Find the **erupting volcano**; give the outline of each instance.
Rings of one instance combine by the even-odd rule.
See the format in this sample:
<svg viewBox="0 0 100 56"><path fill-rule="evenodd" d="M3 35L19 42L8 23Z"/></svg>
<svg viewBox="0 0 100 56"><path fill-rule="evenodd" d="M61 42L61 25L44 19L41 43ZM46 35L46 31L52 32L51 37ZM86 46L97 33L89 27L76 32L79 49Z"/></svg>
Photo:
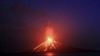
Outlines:
<svg viewBox="0 0 100 56"><path fill-rule="evenodd" d="M45 34L46 40L39 45L34 48L34 50L39 52L44 51L51 51L57 49L59 47L59 43L58 42L54 40L54 36L55 37L53 33L53 29L51 25L48 23L48 26L47 24Z"/></svg>

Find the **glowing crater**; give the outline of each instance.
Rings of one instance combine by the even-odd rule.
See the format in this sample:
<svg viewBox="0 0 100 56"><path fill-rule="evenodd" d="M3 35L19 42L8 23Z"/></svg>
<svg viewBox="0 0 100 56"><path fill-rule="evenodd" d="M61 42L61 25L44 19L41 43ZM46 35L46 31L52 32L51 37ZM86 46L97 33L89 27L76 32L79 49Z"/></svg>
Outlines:
<svg viewBox="0 0 100 56"><path fill-rule="evenodd" d="M39 45L34 48L34 50L38 52L43 51L47 51L57 49L59 45L60 44L53 39L54 38L53 31L52 27L51 27L48 25L46 29L46 31L45 35L47 39Z"/></svg>

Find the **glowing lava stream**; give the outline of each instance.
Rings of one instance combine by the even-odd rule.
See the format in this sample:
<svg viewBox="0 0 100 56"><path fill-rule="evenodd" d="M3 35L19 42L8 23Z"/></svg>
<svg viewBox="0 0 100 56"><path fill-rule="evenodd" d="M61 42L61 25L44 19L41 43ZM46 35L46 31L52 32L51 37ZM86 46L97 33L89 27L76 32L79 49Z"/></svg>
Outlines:
<svg viewBox="0 0 100 56"><path fill-rule="evenodd" d="M34 50L39 51L46 51L53 50L57 48L58 48L58 42L54 41L54 39L52 38L54 38L53 34L53 30L51 26L48 25L46 29L46 33L45 34L47 39L45 40L47 41L45 41L36 47L35 46Z"/></svg>

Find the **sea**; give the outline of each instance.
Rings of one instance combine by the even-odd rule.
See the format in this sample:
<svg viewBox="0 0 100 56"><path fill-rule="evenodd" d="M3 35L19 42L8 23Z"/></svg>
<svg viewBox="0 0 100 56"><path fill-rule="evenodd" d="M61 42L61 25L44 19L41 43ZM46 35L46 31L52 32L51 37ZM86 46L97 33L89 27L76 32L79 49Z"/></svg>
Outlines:
<svg viewBox="0 0 100 56"><path fill-rule="evenodd" d="M37 53L39 54L33 53L7 53L9 54L6 53L0 54L0 56L100 56L100 52L95 52L89 53L85 52L87 53L56 53L52 52L48 52L46 53Z"/></svg>

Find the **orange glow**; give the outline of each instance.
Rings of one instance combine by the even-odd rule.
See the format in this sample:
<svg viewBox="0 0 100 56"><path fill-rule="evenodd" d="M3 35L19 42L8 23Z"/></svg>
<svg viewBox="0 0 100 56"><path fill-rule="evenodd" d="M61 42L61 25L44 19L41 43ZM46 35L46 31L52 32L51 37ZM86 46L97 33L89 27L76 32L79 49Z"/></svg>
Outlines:
<svg viewBox="0 0 100 56"><path fill-rule="evenodd" d="M48 37L47 41L48 43L52 43L53 41L53 39L49 37Z"/></svg>
<svg viewBox="0 0 100 56"><path fill-rule="evenodd" d="M45 56L54 56L54 54L50 52L45 54L47 55Z"/></svg>
<svg viewBox="0 0 100 56"><path fill-rule="evenodd" d="M46 38L46 40L42 43L36 47L35 46L34 50L39 51L47 51L55 49L58 47L58 43L55 41L54 40L53 30L52 27L48 26L47 26L45 34Z"/></svg>

